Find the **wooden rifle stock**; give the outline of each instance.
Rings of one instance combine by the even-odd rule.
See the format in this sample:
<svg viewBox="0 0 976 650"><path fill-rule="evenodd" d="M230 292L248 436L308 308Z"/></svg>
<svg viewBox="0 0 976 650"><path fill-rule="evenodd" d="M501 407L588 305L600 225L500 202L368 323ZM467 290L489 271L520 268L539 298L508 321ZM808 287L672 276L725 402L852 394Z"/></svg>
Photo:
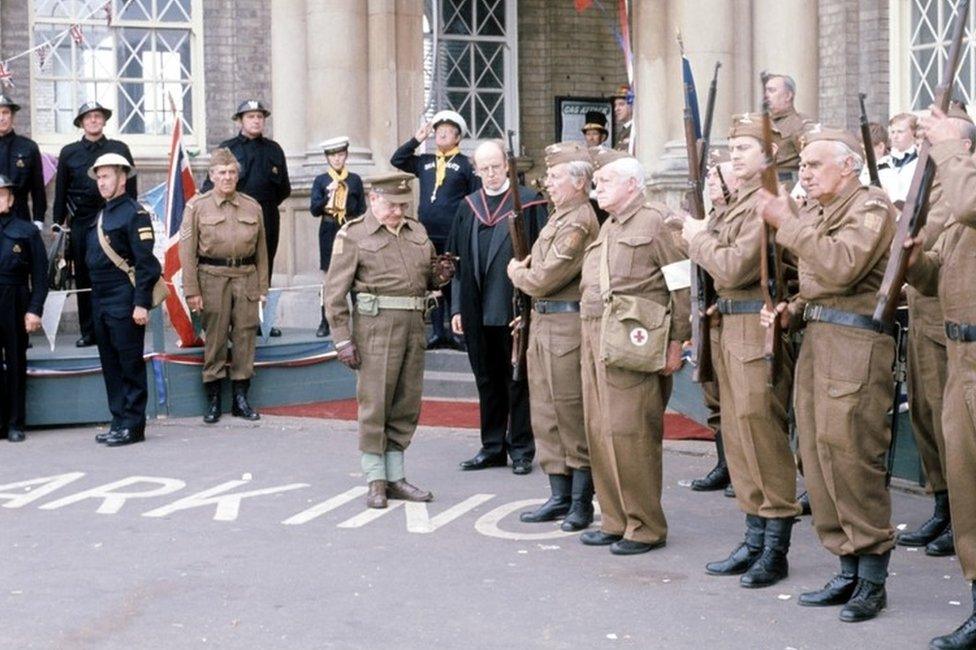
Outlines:
<svg viewBox="0 0 976 650"><path fill-rule="evenodd" d="M863 93L859 93L860 113L860 124L863 146L865 153L865 161L868 168L871 185L881 188L881 184L878 169L874 148L874 144L870 131L870 124L867 116L865 104L866 95Z"/></svg>
<svg viewBox="0 0 976 650"><path fill-rule="evenodd" d="M783 266L781 253L775 241L776 229L764 222L761 233L761 246L762 250L760 269L762 294L766 309L775 313L776 307L784 298ZM766 163L762 173L762 187L774 195L778 195L779 191L775 159L772 149L772 122L768 100L763 101L763 147ZM778 314L766 332L764 344L764 357L768 365L767 382L769 386L774 386L778 379L782 361L782 325ZM761 74L764 87L766 78L765 72Z"/></svg>
<svg viewBox="0 0 976 650"><path fill-rule="evenodd" d="M935 165L930 156L930 144L926 139L921 145L912 182L897 224L897 230L891 245L890 254L881 285L877 294L878 298L872 319L880 323L890 323L897 308L908 267L910 252L903 247L909 237L914 238L924 226L927 219L929 196L935 173ZM962 0L957 7L956 21L946 63L940 85L936 89L934 104L943 112L948 111L953 86L962 52L962 42L970 6L970 0Z"/></svg>
<svg viewBox="0 0 976 650"><path fill-rule="evenodd" d="M517 260L523 260L530 254L530 250L524 213L519 192L516 160L513 143L514 131L508 130L508 172L509 186L513 204L513 210L507 222L513 251L513 257ZM513 329L512 364L514 382L524 379L526 367L526 356L530 323L531 303L530 297L515 288L513 292L513 310L517 323Z"/></svg>

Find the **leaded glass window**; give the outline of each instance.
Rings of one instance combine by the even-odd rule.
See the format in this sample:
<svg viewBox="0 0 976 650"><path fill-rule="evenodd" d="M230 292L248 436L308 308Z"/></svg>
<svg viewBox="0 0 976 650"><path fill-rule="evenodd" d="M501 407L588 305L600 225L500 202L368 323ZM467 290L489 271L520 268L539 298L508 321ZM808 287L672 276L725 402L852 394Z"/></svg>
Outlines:
<svg viewBox="0 0 976 650"><path fill-rule="evenodd" d="M926 109L931 105L937 87L940 82L947 59L953 29L956 23L958 0L911 0L910 14L909 71L910 106L914 110ZM963 100L967 105L971 104L975 95L973 46L969 38L976 24L976 16L970 11L964 43L964 48L953 94L954 98Z"/></svg>

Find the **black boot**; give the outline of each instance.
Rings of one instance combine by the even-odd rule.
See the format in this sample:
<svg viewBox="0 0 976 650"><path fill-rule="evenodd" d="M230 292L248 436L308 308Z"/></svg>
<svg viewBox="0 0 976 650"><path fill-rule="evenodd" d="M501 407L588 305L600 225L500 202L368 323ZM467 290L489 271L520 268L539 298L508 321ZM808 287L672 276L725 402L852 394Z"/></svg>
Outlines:
<svg viewBox="0 0 976 650"><path fill-rule="evenodd" d="M927 545L925 551L926 555L937 557L951 556L955 554L954 540L951 523L946 528L941 535Z"/></svg>
<svg viewBox="0 0 976 650"><path fill-rule="evenodd" d="M590 468L572 469L572 504L561 526L562 531L571 532L587 528L594 520L594 509L593 505L594 489Z"/></svg>
<svg viewBox="0 0 976 650"><path fill-rule="evenodd" d="M801 508L801 516L810 516L812 512L808 491L804 491L798 498L797 501Z"/></svg>
<svg viewBox="0 0 976 650"><path fill-rule="evenodd" d="M793 516L784 518L770 518L766 520L763 551L758 559L740 579L740 583L743 587L752 588L759 588L773 585L788 576L788 566L787 555L790 545L791 531L794 521Z"/></svg>
<svg viewBox="0 0 976 650"><path fill-rule="evenodd" d="M219 379L204 384L208 402L207 409L203 418L203 422L209 424L216 423L220 418L222 413L221 394L222 381Z"/></svg>
<svg viewBox="0 0 976 650"><path fill-rule="evenodd" d="M725 560L707 563L705 568L708 574L722 576L744 574L758 560L762 552L766 520L756 515L746 515L746 529L745 540Z"/></svg>
<svg viewBox="0 0 976 650"><path fill-rule="evenodd" d="M717 432L715 436L716 447L718 455L718 460L716 465L704 478L692 480L691 489L695 491L713 491L722 490L730 484L730 478L725 456L721 433Z"/></svg>
<svg viewBox="0 0 976 650"><path fill-rule="evenodd" d="M948 492L944 490L934 493L935 502L933 515L917 529L913 531L900 533L895 541L898 545L914 547L925 546L941 535L950 523L950 516Z"/></svg>
<svg viewBox="0 0 976 650"><path fill-rule="evenodd" d="M841 611L839 617L842 622L861 622L875 618L886 606L886 595L885 582L887 575L887 566L891 551L881 554L862 555L858 559L858 581L853 594Z"/></svg>
<svg viewBox="0 0 976 650"><path fill-rule="evenodd" d="M956 629L951 633L947 635L937 637L932 639L929 646L930 650L970 650L976 647L976 582L972 582L973 614Z"/></svg>
<svg viewBox="0 0 976 650"><path fill-rule="evenodd" d="M330 333L330 327L326 318L325 313L324 306L321 311L321 320L317 330L315 336L321 338L328 336Z"/></svg>
<svg viewBox="0 0 976 650"><path fill-rule="evenodd" d="M550 474L549 479L551 494L549 499L535 510L521 513L520 520L527 523L535 523L552 521L564 516L569 512L571 501L570 497L571 485L571 479L568 475L558 474Z"/></svg>
<svg viewBox="0 0 976 650"><path fill-rule="evenodd" d="M247 392L250 384L250 380L234 380L232 383L233 399L232 404L232 415L252 421L260 419L260 415L252 409L247 400Z"/></svg>
<svg viewBox="0 0 976 650"><path fill-rule="evenodd" d="M728 498L735 498L736 496L735 491L733 486L731 482L724 488L724 496Z"/></svg>
<svg viewBox="0 0 976 650"><path fill-rule="evenodd" d="M858 557L853 555L840 556L841 572L833 577L821 590L813 592L807 592L800 595L798 602L801 606L817 607L834 606L847 603L853 594L857 583Z"/></svg>

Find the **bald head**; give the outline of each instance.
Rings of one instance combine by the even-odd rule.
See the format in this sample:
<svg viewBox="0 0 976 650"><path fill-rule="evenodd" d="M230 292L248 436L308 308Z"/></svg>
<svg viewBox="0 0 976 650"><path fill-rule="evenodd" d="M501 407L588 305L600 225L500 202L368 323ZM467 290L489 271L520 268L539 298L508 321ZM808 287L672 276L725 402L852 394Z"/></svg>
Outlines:
<svg viewBox="0 0 976 650"><path fill-rule="evenodd" d="M507 178L508 169L504 144L499 140L487 140L477 147L473 156L476 173L481 179L486 190L491 191L499 190L504 184Z"/></svg>

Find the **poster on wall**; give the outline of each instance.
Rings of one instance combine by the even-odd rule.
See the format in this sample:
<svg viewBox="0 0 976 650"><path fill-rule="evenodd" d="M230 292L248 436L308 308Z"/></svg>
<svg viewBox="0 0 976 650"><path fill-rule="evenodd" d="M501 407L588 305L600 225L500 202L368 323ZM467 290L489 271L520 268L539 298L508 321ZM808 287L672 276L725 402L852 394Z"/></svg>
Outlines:
<svg viewBox="0 0 976 650"><path fill-rule="evenodd" d="M613 98L558 96L555 100L555 137L557 142L564 141L584 141L583 126L589 123L599 123L599 119L587 121L588 113L590 118L596 117L592 113L600 113L603 117L608 135L613 133ZM605 144L610 145L610 137Z"/></svg>

